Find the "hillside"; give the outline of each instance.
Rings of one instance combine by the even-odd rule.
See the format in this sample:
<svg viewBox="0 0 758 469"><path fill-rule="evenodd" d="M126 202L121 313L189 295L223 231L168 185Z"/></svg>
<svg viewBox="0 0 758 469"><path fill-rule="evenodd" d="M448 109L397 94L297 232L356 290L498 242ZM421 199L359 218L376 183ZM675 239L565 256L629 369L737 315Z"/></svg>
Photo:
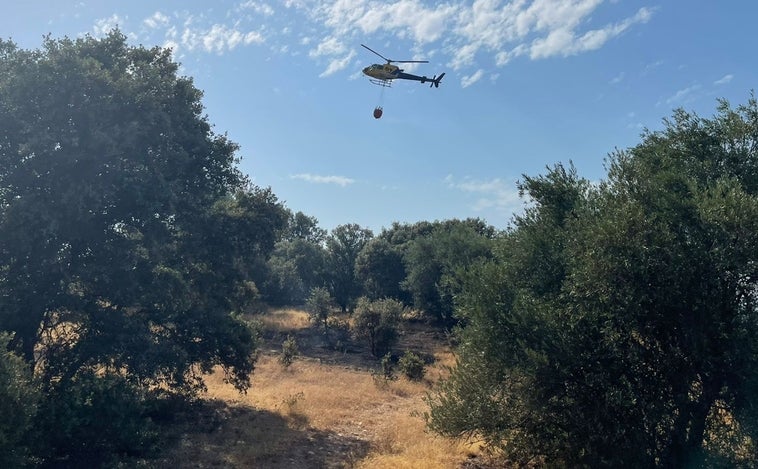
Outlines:
<svg viewBox="0 0 758 469"><path fill-rule="evenodd" d="M423 381L413 382L402 376L393 381L386 381L372 374L380 365L358 344L351 342L337 351L310 322L305 312L291 309L274 310L263 318L263 342L251 389L246 395L241 395L223 382L223 374L219 372L207 378L208 392L203 398L197 414L174 428L176 444L159 459L142 463L159 466L302 468L308 467L423 468L454 468L473 463L479 456L476 447L426 433L422 415L425 409L424 395L455 360L443 335L420 323L407 323L395 352L411 350L431 361ZM281 344L289 333L296 337L301 354L287 370L280 364Z"/></svg>

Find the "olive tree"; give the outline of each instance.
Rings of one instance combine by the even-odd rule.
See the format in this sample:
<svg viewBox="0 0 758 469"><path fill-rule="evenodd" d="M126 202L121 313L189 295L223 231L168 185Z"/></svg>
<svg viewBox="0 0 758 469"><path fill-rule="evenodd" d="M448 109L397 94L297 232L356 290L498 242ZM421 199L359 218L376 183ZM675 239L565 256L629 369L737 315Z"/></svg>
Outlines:
<svg viewBox="0 0 758 469"><path fill-rule="evenodd" d="M0 41L0 237L0 329L14 332L10 345L42 379L48 396L60 396L46 403L61 408L101 402L91 392L161 389L192 393L202 388L201 375L221 365L229 382L241 391L248 389L256 337L239 315L255 297L258 271L286 223L286 212L270 190L254 187L237 168L237 144L214 132L203 112L202 95L189 78L179 76L169 49L130 46L121 32L113 31L104 38L46 39L41 50L25 50L8 41Z"/></svg>
<svg viewBox="0 0 758 469"><path fill-rule="evenodd" d="M745 465L755 460L758 366L758 237L758 106L753 98L735 110L723 101L716 116L710 120L679 110L660 132L647 132L638 146L611 154L608 161L608 179L595 186L559 164L544 176L524 178L520 187L534 202L497 245L495 259L482 264L465 279L459 312L467 324L460 333L459 363L452 375L430 399L429 424L434 429L448 435L480 434L515 461L542 459L551 464L578 467L690 467L698 465Z"/></svg>

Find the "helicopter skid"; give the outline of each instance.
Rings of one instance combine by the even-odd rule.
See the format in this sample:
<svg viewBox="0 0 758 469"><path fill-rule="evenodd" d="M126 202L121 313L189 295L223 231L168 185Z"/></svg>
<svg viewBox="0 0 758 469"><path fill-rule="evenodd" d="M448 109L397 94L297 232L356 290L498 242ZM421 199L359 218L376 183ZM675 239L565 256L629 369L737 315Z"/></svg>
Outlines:
<svg viewBox="0 0 758 469"><path fill-rule="evenodd" d="M391 87L391 80L385 80L369 78L369 82L378 86L379 86L387 88Z"/></svg>

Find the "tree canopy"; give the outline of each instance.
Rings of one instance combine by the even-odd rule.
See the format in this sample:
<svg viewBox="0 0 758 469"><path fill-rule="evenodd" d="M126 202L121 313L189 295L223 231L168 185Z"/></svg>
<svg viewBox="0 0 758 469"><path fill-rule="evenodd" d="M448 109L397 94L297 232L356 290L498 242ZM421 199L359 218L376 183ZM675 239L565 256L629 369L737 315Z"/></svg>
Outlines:
<svg viewBox="0 0 758 469"><path fill-rule="evenodd" d="M690 467L694 465L734 465L756 460L756 404L758 376L758 239L755 235L758 225L758 106L754 98L734 109L722 101L718 115L709 120L678 110L659 132L645 132L640 145L611 154L608 160L608 179L596 186L579 177L574 169L557 166L543 176L523 178L520 189L534 201L498 244L494 261L482 263L466 280L459 312L468 325L460 332L459 364L450 378L430 400L429 424L436 430L449 435L481 434L515 461L540 460L575 467Z"/></svg>
<svg viewBox="0 0 758 469"><path fill-rule="evenodd" d="M121 33L115 30L103 38L47 39L40 50L22 50L11 42L0 41L0 193L0 329L14 333L9 347L18 352L53 393L110 374L142 388L158 384L175 391L192 392L201 387L200 374L220 365L235 388L246 391L253 368L254 334L237 316L256 295L257 266L264 264L286 224L288 214L270 190L253 187L236 167L237 145L213 131L203 112L202 95L189 78L181 77L168 49L129 46Z"/></svg>
<svg viewBox="0 0 758 469"><path fill-rule="evenodd" d="M344 224L334 228L326 239L328 274L330 289L336 303L345 311L352 306L360 295L362 287L357 278L355 272L356 261L360 252L373 237L373 232L356 224Z"/></svg>

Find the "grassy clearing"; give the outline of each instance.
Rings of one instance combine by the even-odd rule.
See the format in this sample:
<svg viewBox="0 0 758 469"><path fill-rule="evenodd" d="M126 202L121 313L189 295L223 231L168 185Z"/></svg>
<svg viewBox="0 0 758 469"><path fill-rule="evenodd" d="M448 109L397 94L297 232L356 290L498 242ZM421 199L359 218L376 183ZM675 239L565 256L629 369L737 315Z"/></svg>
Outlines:
<svg viewBox="0 0 758 469"><path fill-rule="evenodd" d="M263 317L265 344L253 378L251 391L242 396L223 382L223 375L219 372L207 378L208 393L205 399L211 415L209 424L190 427L180 436L178 444L168 452L160 463L180 467L267 467L446 468L460 468L469 457L479 453L475 447L426 433L421 413L426 409L422 398L434 383L445 373L444 366L452 364L453 357L442 341L421 325L407 332L396 351L403 351L405 346L434 359L423 381L413 382L403 378L386 382L371 375L378 363L364 353L345 353L318 347L318 332L309 322L305 312L294 310L276 310ZM288 333L297 336L303 354L286 371L279 363L275 352Z"/></svg>

